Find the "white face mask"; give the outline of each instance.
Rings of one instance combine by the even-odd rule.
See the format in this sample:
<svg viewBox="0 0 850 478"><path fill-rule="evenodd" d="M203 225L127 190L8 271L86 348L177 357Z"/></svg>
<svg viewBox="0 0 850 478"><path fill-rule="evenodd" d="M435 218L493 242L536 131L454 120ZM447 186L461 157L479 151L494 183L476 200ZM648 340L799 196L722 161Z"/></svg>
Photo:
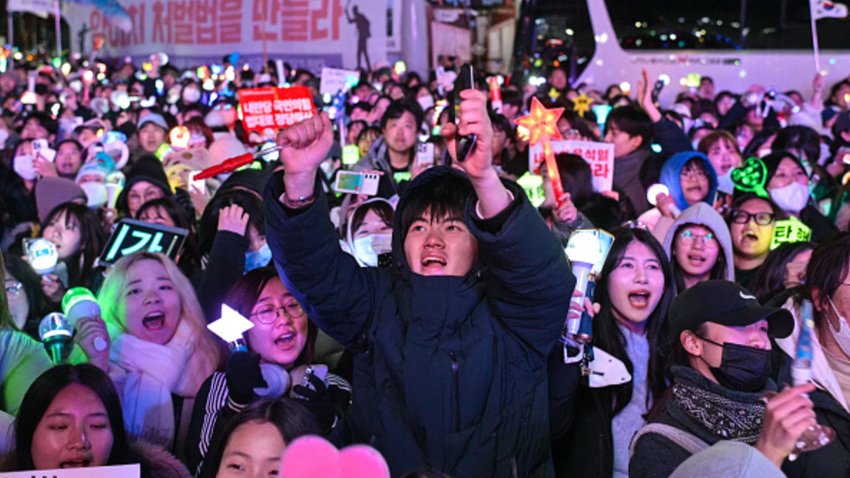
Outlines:
<svg viewBox="0 0 850 478"><path fill-rule="evenodd" d="M22 154L24 155L19 155L14 158L14 170L22 179L31 181L36 179L37 175L31 155Z"/></svg>
<svg viewBox="0 0 850 478"><path fill-rule="evenodd" d="M87 207L92 208L98 208L104 206L107 201L107 189L105 184L96 182L87 182L79 185L81 189L85 192L87 199Z"/></svg>
<svg viewBox="0 0 850 478"><path fill-rule="evenodd" d="M392 248L392 234L388 233L379 233L355 239L352 249L352 253L359 264L363 267L377 267L379 255L391 252Z"/></svg>
<svg viewBox="0 0 850 478"><path fill-rule="evenodd" d="M796 213L802 210L806 205L809 199L810 194L809 187L796 181L794 181L786 186L769 190L770 195L773 200L782 210Z"/></svg>
<svg viewBox="0 0 850 478"><path fill-rule="evenodd" d="M850 356L850 326L844 316L840 314L837 308L834 304L831 298L828 298L830 304L839 322L839 330L835 331L831 325L827 327L841 350L848 356Z"/></svg>

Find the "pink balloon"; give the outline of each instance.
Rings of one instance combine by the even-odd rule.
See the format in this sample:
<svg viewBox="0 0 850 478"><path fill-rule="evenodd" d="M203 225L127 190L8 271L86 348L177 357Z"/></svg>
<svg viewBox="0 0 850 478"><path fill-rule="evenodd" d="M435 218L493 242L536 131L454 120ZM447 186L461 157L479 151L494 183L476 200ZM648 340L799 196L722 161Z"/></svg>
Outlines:
<svg viewBox="0 0 850 478"><path fill-rule="evenodd" d="M317 436L305 436L297 439L287 446L282 456L280 474L284 478L390 478L389 468L381 454L373 448L365 445L356 445L344 448L341 452L325 439Z"/></svg>

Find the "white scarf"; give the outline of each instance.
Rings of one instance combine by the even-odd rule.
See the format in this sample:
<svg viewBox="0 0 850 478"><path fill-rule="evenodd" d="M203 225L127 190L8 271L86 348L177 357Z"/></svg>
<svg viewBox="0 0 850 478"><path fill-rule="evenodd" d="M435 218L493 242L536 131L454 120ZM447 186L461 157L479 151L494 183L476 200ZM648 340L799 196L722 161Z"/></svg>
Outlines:
<svg viewBox="0 0 850 478"><path fill-rule="evenodd" d="M176 433L172 393L190 399L194 397L205 379L213 373L216 365L213 358L197 350L197 340L188 324L181 320L171 340L165 345L155 344L124 333L115 340L110 351L110 373L121 396L125 428L131 436L145 439L170 449Z"/></svg>

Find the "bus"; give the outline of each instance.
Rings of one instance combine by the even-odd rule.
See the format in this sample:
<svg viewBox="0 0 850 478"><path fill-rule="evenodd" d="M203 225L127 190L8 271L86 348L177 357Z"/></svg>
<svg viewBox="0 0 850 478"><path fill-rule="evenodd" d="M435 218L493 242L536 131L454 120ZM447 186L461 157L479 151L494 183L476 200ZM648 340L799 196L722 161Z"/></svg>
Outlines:
<svg viewBox="0 0 850 478"><path fill-rule="evenodd" d="M686 87L696 88L702 75L714 79L716 91L727 90L740 93L755 83L780 91L797 90L808 96L816 71L812 42L809 0L718 0L699 2L676 0L653 0L649 2L632 2L624 0L523 0L519 8L512 72L512 77L540 83L552 67L562 67L567 71L572 85L586 85L600 90L614 83L632 90L644 67L649 72L650 82L659 77L671 84L662 91L660 102L667 105ZM850 76L850 18L824 18L817 21L821 66L827 87Z"/></svg>

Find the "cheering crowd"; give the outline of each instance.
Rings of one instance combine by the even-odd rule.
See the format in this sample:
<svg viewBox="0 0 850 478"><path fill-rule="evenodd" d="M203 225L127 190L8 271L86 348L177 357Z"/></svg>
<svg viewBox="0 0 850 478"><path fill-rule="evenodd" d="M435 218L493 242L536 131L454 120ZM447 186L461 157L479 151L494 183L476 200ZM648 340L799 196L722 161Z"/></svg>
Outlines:
<svg viewBox="0 0 850 478"><path fill-rule="evenodd" d="M753 476L825 477L850 476L850 188L850 78L829 86L817 75L810 91L779 92L757 84L744 91L728 91L708 77L661 105L645 71L633 92L569 84L564 70L553 69L541 87L517 86L518 80L479 74L472 89L451 91L458 68L447 57L429 77L388 67L365 73L337 95L319 94L320 78L308 71L268 68L258 72L228 61L180 71L155 54L146 65L75 62L61 68L30 62L0 75L0 243L5 294L0 297L0 443L5 471L140 463L143 477L277 476L281 453L298 436L321 435L337 446L368 443L384 456L394 477L582 477ZM529 166L530 132L516 124L537 99L547 108L565 108L555 126L563 139L613 144L613 190L594 190L592 166L576 153L556 154L552 168ZM309 88L318 114L279 131L245 130L238 92L281 85ZM593 300L585 297L563 251L574 231L591 228L606 229L615 239L596 276ZM101 311L75 321L72 340L58 354L49 354L43 317L66 309L69 290L92 290ZM184 233L180 250L133 250L111 261L119 225L127 223ZM566 359L577 347L565 331L565 320L592 317L592 353L580 362ZM206 327L224 314L225 305L252 323L241 341L223 340ZM354 172L377 174L376 194L337 192L338 176ZM195 173L250 153L255 162L197 181ZM801 450L797 442L820 425L833 433L812 450ZM38 238L48 241L58 263L45 270L33 248ZM801 344L807 345L806 380L797 380ZM461 138L477 137L466 157L460 157ZM540 195L525 186L539 177Z"/></svg>

